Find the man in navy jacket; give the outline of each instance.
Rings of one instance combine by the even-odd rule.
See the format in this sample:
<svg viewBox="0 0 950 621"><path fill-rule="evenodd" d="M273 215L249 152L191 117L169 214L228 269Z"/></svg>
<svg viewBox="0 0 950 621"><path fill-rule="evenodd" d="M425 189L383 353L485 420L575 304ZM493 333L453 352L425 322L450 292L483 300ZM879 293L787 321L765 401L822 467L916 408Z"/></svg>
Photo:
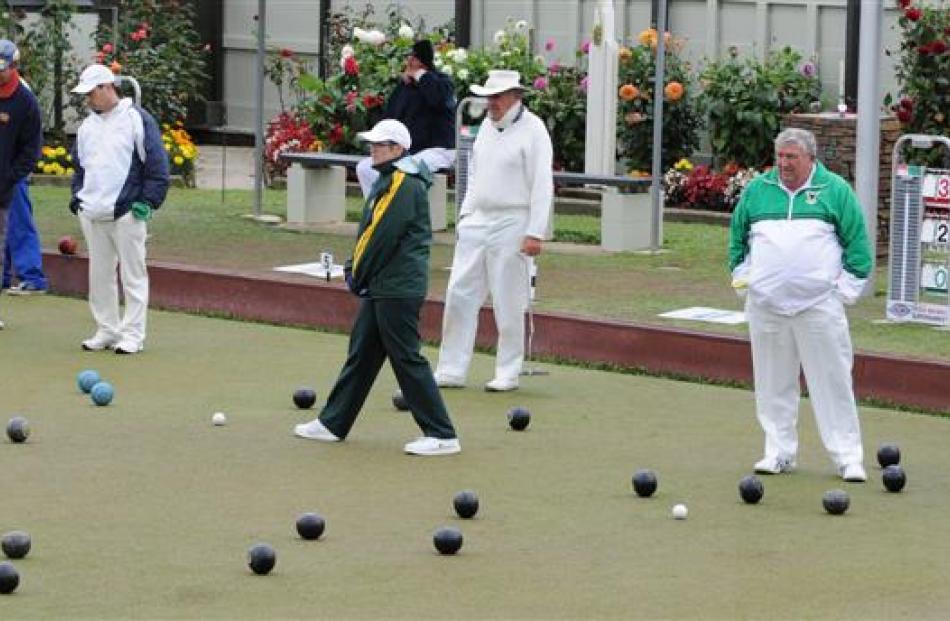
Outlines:
<svg viewBox="0 0 950 621"><path fill-rule="evenodd" d="M5 255L6 225L10 203L17 183L24 179L34 168L39 158L42 139L41 118L39 107L35 95L21 82L17 68L20 53L11 41L0 38L0 259ZM0 320L0 330L5 325Z"/></svg>
<svg viewBox="0 0 950 621"><path fill-rule="evenodd" d="M70 208L79 218L89 254L89 303L97 328L94 335L81 343L87 352L114 349L117 354L132 354L144 350L149 286L146 259L147 222L164 201L169 183L168 159L157 123L151 115L127 98L120 98L111 69L95 63L82 72L79 83L71 92L85 95L91 112L79 127L73 153L74 171ZM118 262L125 301L125 313L120 316L116 268Z"/></svg>

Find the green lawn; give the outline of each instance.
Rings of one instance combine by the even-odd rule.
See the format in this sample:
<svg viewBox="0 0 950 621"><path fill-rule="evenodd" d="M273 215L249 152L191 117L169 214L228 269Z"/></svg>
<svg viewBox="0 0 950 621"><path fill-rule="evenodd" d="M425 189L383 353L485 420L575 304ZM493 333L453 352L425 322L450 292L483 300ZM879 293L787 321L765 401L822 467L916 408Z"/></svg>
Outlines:
<svg viewBox="0 0 950 621"><path fill-rule="evenodd" d="M611 254L595 251L580 253L547 252L539 261L538 309L741 335L745 335L745 326L733 327L660 319L657 313L693 305L735 309L741 308L729 285L726 264L727 229L715 225L664 223L664 252L656 255L632 253ZM316 261L321 250L328 250L338 257L348 256L354 241L348 236L296 231L256 224L240 216L251 212L252 192L227 191L222 205L220 191L173 188L166 205L156 216L151 228L150 257L156 259L229 268L264 271L283 264ZM950 360L950 340L945 333L923 325L883 324L887 265L878 268L875 296L860 303L850 311L855 345L859 350ZM67 210L68 189L36 186L32 190L38 224L46 246L51 248L62 233L80 236L78 224ZM560 215L555 219L557 235L570 239L599 237L599 219L592 216ZM450 245L436 245L433 250L430 294L437 297L444 296L452 250ZM264 212L279 215L285 214L285 191L268 190L265 194ZM358 209L358 200L350 199L350 212Z"/></svg>
<svg viewBox="0 0 950 621"><path fill-rule="evenodd" d="M34 540L30 556L15 562L23 581L14 596L0 596L0 619L238 619L342 618L353 619L742 619L787 618L829 619L942 618L950 608L950 545L947 435L950 419L862 406L862 428L871 466L874 447L883 440L899 442L910 482L903 494L884 493L875 467L867 484L848 485L852 507L843 517L829 516L820 508L823 491L845 485L833 475L805 401L798 472L765 479L765 499L754 507L739 501L735 485L760 455L761 439L749 391L544 364L551 376L529 377L516 394L489 394L475 388L444 393L464 448L458 457L414 458L401 454L402 443L418 434L410 418L389 406L394 376L385 368L351 436L342 444L328 445L292 438L292 425L315 415L292 408L291 390L308 383L324 398L345 356L345 336L152 311L147 351L134 357L80 351L78 344L93 328L83 301L49 296L3 300L8 329L0 333L0 415L26 415L34 432L25 445L0 441L0 531L26 529ZM76 373L94 367L117 388L113 404L99 409L75 388ZM245 566L245 550L260 540L278 549L277 569L267 577L253 576ZM459 527L466 538L459 556L442 558L433 551L430 535L442 524ZM293 532L294 519L303 511L318 511L328 522L321 541L304 543ZM476 489L482 504L477 518L466 522L452 515L451 497L461 489ZM656 469L661 484L653 499L635 498L629 477L638 468ZM523 434L507 430L505 412L515 404L531 409L532 424ZM471 380L477 386L491 375L492 358L476 354ZM682 501L691 510L685 522L669 518L670 507ZM217 410L228 412L229 425L213 428L209 418Z"/></svg>

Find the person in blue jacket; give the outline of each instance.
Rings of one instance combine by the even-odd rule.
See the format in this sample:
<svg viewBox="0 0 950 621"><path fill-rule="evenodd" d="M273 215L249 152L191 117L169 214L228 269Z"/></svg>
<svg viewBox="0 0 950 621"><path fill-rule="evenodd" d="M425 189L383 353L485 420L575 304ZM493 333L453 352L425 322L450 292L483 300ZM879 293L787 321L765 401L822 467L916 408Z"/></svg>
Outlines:
<svg viewBox="0 0 950 621"><path fill-rule="evenodd" d="M10 40L0 39L0 258L6 255L6 226L10 204L16 187L34 168L39 158L42 139L41 116L36 98L21 80L17 68L20 52ZM0 330L5 325L0 320Z"/></svg>
<svg viewBox="0 0 950 621"><path fill-rule="evenodd" d="M45 293L48 288L48 281L42 269L42 254L40 240L32 216L33 211L26 180L22 179L17 183L12 196L8 217L5 253L3 260L2 286L11 295L28 295ZM13 285L14 279L19 282Z"/></svg>
<svg viewBox="0 0 950 621"><path fill-rule="evenodd" d="M71 92L85 95L91 112L80 125L72 154L74 166L70 210L78 216L86 242L89 264L89 303L97 328L93 336L82 342L82 348L88 351L114 350L117 354L133 354L144 350L149 286L146 259L147 222L164 201L169 184L169 168L158 125L152 116L128 98L120 98L112 71L100 63L84 68L79 83ZM120 315L116 269L118 263L125 302L125 313Z"/></svg>

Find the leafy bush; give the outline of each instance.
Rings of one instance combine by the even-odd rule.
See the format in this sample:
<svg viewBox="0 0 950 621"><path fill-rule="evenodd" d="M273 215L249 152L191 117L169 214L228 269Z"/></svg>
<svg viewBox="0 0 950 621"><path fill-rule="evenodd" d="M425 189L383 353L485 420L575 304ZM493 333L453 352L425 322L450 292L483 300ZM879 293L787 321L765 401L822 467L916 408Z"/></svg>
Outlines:
<svg viewBox="0 0 950 621"><path fill-rule="evenodd" d="M737 203L744 188L758 173L754 168L743 168L732 162L717 173L706 166L695 166L688 160L684 158L675 163L664 176L663 181L666 204L671 207L686 207L706 210L731 212Z"/></svg>
<svg viewBox="0 0 950 621"><path fill-rule="evenodd" d="M900 0L899 5L904 10L898 21L901 37L896 68L896 77L903 95L895 102L890 92L885 98L885 105L891 107L907 133L912 133L950 136L950 8L938 8L921 3L915 4L910 0ZM921 158L922 163L936 164L942 148L928 153L916 150L910 155Z"/></svg>
<svg viewBox="0 0 950 621"><path fill-rule="evenodd" d="M309 122L289 112L283 112L268 124L265 140L265 173L270 178L285 174L289 164L280 159L280 154L291 152L320 151L323 147L322 143L314 137Z"/></svg>
<svg viewBox="0 0 950 621"><path fill-rule="evenodd" d="M725 161L735 161L748 166L762 166L773 160L773 141L779 130L782 117L787 113L808 111L812 103L820 99L821 88L814 62L803 60L801 54L787 47L770 54L764 63L754 59L739 60L736 48L731 48L729 56L724 60L709 63L700 75L702 90L699 101L701 111L708 115L711 147L715 156Z"/></svg>
<svg viewBox="0 0 950 621"><path fill-rule="evenodd" d="M111 20L100 21L95 37L97 51L95 60L111 67L115 73L133 76L142 86L142 106L161 122L172 122L186 118L188 104L202 100L200 93L206 78L206 57L210 48L202 44L194 25L197 21L191 3L183 0L118 0L118 32L113 33Z"/></svg>
<svg viewBox="0 0 950 621"><path fill-rule="evenodd" d="M619 49L618 133L617 137L618 155L626 161L628 168L639 171L649 171L652 165L653 125L654 104L653 99L654 79L656 63L657 31L652 28L639 33L637 44ZM689 156L698 145L698 132L700 121L692 96L690 65L678 57L683 42L673 39L667 32L665 66L666 84L664 90L662 164L665 169L678 160Z"/></svg>
<svg viewBox="0 0 950 621"><path fill-rule="evenodd" d="M162 135L163 147L168 155L171 175L181 175L187 187L196 187L195 168L195 161L198 156L198 149L189 133L184 129L182 121L178 120L174 125L162 123Z"/></svg>

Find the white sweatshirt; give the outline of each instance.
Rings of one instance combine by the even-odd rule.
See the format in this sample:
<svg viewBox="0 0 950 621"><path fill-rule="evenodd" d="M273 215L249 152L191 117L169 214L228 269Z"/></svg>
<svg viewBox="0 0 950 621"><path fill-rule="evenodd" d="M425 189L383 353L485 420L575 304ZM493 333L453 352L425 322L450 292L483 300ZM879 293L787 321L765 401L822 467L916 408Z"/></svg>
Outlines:
<svg viewBox="0 0 950 621"><path fill-rule="evenodd" d="M469 215L477 211L488 211L502 209L522 209L530 211L525 236L544 239L553 205L552 143L543 121L525 107L519 118L502 132L496 129L488 117L482 122L473 147L469 183L459 216Z"/></svg>

